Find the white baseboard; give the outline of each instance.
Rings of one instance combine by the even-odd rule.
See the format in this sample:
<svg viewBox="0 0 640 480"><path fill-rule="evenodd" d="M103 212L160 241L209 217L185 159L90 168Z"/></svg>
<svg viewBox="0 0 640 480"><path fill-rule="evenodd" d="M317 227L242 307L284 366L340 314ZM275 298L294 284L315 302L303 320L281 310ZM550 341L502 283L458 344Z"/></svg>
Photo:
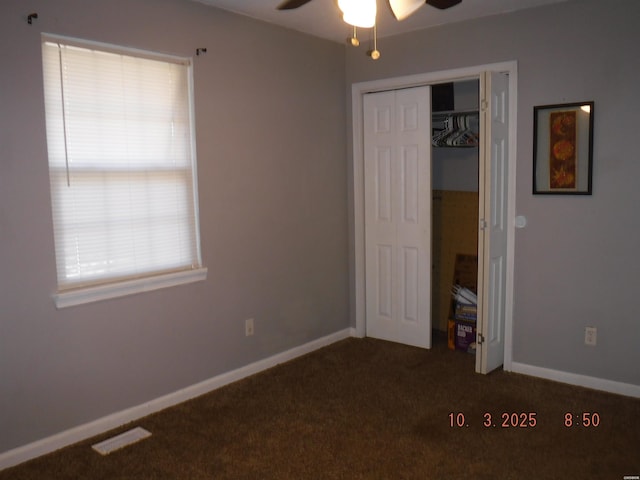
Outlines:
<svg viewBox="0 0 640 480"><path fill-rule="evenodd" d="M640 386L577 374L534 366L516 362L511 362L511 369L512 372L533 376L569 384L626 396L640 398Z"/></svg>
<svg viewBox="0 0 640 480"><path fill-rule="evenodd" d="M16 465L105 432L154 413L212 391L221 387L311 352L341 340L355 335L355 329L348 328L310 342L240 368L220 375L142 404L107 416L17 448L0 453L0 470Z"/></svg>

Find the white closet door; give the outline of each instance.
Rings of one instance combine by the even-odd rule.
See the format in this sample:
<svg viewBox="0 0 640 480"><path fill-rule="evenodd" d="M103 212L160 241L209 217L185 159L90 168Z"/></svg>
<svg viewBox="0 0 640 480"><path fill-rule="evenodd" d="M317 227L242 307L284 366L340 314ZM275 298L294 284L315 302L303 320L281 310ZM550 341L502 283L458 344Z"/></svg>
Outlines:
<svg viewBox="0 0 640 480"><path fill-rule="evenodd" d="M479 236L478 295L479 301L478 324L478 351L476 357L476 372L487 373L501 366L504 360L505 336L504 337L506 307L507 227L509 116L508 75L495 72L486 72L481 79L482 129L483 133L482 154L479 184L480 218L481 227Z"/></svg>
<svg viewBox="0 0 640 480"><path fill-rule="evenodd" d="M393 91L369 94L364 97L365 214L366 314L367 336L427 348L431 347L431 134L430 87L426 86Z"/></svg>

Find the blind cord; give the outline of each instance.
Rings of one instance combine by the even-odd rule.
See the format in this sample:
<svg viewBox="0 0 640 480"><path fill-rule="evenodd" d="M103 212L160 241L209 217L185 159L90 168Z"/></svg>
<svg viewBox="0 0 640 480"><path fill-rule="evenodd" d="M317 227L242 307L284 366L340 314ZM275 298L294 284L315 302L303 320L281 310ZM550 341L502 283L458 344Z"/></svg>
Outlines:
<svg viewBox="0 0 640 480"><path fill-rule="evenodd" d="M58 44L60 78L61 90L62 115L63 127L64 146L65 154L65 162L66 174L67 186L70 187L70 172L69 167L67 130L66 119L65 98L64 79L63 68L62 53L62 49L60 44Z"/></svg>

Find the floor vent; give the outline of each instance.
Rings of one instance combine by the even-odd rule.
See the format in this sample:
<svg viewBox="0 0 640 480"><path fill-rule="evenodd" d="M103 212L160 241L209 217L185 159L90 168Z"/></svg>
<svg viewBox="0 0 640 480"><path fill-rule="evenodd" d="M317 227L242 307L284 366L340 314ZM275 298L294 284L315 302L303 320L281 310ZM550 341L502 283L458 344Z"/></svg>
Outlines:
<svg viewBox="0 0 640 480"><path fill-rule="evenodd" d="M134 443L151 436L151 433L140 427L135 428L96 444L92 445L93 449L102 455L106 455L114 451Z"/></svg>

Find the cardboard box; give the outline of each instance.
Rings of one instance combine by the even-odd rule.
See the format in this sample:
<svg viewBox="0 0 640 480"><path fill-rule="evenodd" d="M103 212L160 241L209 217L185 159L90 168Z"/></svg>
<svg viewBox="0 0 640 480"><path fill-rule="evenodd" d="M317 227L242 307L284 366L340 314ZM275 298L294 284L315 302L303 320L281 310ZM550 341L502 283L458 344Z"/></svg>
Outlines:
<svg viewBox="0 0 640 480"><path fill-rule="evenodd" d="M477 293L478 258L477 255L457 254L455 262L453 283L469 289Z"/></svg>
<svg viewBox="0 0 640 480"><path fill-rule="evenodd" d="M452 350L455 350L455 321L451 319L448 319L448 327L447 331L448 335L448 348Z"/></svg>
<svg viewBox="0 0 640 480"><path fill-rule="evenodd" d="M458 285L467 288L477 294L478 256L476 255L457 254L455 264L453 275L453 281L452 285ZM449 318L455 318L456 301L452 297L451 302Z"/></svg>
<svg viewBox="0 0 640 480"><path fill-rule="evenodd" d="M476 342L476 326L474 322L460 321L455 321L455 349L471 353L475 352Z"/></svg>

